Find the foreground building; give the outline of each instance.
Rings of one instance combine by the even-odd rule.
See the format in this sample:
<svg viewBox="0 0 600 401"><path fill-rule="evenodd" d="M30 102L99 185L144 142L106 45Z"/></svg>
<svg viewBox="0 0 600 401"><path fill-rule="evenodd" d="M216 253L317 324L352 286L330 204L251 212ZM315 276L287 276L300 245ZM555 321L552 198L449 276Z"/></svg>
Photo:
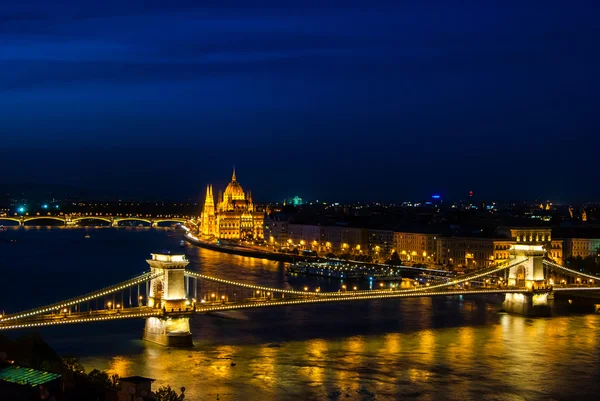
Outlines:
<svg viewBox="0 0 600 401"><path fill-rule="evenodd" d="M235 168L231 180L223 193L219 193L216 204L214 198L212 185L207 186L204 206L201 214L200 233L202 236L220 239L230 239L234 240L247 239L262 239L264 236L264 223L265 217L263 212L256 211L250 192L245 193L241 185L237 182Z"/></svg>

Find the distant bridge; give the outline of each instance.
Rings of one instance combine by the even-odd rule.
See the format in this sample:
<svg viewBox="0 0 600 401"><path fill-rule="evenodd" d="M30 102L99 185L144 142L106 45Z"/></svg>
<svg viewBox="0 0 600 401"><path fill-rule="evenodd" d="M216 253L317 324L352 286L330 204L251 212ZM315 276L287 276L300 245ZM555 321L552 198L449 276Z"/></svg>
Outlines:
<svg viewBox="0 0 600 401"><path fill-rule="evenodd" d="M173 215L164 216L134 215L112 215L108 214L102 215L88 215L76 214L54 215L47 215L35 214L37 215L11 216L0 216L0 225L5 221L15 222L22 226L30 222L43 223L44 221L53 220L61 222L67 226L73 226L85 221L102 221L108 223L112 226L119 226L119 223L130 221L135 222L145 223L155 227L159 224L165 222L184 223L192 218L191 216Z"/></svg>
<svg viewBox="0 0 600 401"><path fill-rule="evenodd" d="M65 324L137 318L146 318L144 339L166 345L179 346L192 344L189 320L194 314L255 308L381 299L493 294L506 294L505 304L519 312L525 307L529 308L543 306L549 294L558 291L600 290L596 277L581 273L548 261L543 260L543 253L522 253L504 263L456 278L446 283L403 289L392 284L389 288L369 290L354 290L330 292L276 288L238 282L206 275L184 269L188 263L184 255L154 254L149 261L151 271L118 284L67 300L33 309L7 315L0 318L0 330L20 329ZM550 282L549 275L550 271L578 278L576 286L556 285ZM468 284L490 276L496 276L500 273L505 274L506 280L499 279L500 284L485 288L473 288Z"/></svg>

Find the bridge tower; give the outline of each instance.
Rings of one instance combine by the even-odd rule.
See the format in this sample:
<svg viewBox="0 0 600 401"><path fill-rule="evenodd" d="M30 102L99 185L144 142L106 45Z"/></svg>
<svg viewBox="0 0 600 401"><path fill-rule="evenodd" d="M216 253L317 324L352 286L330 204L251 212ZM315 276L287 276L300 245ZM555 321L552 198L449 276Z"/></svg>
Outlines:
<svg viewBox="0 0 600 401"><path fill-rule="evenodd" d="M147 262L150 266L152 273L163 273L160 276L151 280L147 303L148 307L162 309L165 313L160 317L151 317L146 319L143 339L163 345L170 346L192 346L192 336L189 323L191 313L186 310L185 268L189 262L183 254L157 254L153 253Z"/></svg>
<svg viewBox="0 0 600 401"><path fill-rule="evenodd" d="M527 257L528 259L524 262L511 268L508 275L508 285L520 287L525 286L530 288L537 283L543 283L545 280L543 264L543 259L545 251L542 245L536 245L514 244L511 249L517 257Z"/></svg>
<svg viewBox="0 0 600 401"><path fill-rule="evenodd" d="M516 244L512 246L513 253L518 257L528 257L526 261L510 268L508 275L508 286L525 287L531 289L535 286L545 283L543 260L545 251L542 245L528 244ZM551 316L551 310L548 300L549 291L545 290L522 293L509 293L505 294L505 299L503 303L503 308L506 312L520 314L530 316Z"/></svg>

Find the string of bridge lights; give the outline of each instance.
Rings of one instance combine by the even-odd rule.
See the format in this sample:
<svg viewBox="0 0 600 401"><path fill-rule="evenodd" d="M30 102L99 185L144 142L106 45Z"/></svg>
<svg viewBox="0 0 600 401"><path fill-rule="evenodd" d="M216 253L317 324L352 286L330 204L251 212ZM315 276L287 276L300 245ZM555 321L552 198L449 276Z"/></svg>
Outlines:
<svg viewBox="0 0 600 401"><path fill-rule="evenodd" d="M355 296L346 296L331 298L316 298L244 303L239 303L226 305L208 306L197 308L193 311L186 311L182 314L189 314L240 309L245 309L274 306L280 306L332 302L365 300L395 298L404 298L432 296L441 296L475 294L521 293L523 289L486 289L484 290L464 290L442 291L425 291L408 293L404 292L399 292L380 294L374 294ZM102 321L131 318L141 318L163 316L175 315L180 316L183 312L167 312L160 310L137 313L115 313L107 316L80 318L81 317L73 318L65 317L60 320L55 320L47 322L35 322L1 326L0 330L28 328L73 323L78 323Z"/></svg>
<svg viewBox="0 0 600 401"><path fill-rule="evenodd" d="M548 266L549 266L568 272L572 274L577 275L593 280L598 280L599 278L595 276L593 276L580 272L570 269L550 261L545 260L542 262Z"/></svg>
<svg viewBox="0 0 600 401"><path fill-rule="evenodd" d="M161 276L165 273L154 273L148 272L121 283L81 296L76 297L66 301L61 302L19 313L10 315L0 318L0 322L5 321L16 320L33 316L63 308L68 307L114 293L121 290L140 284Z"/></svg>
<svg viewBox="0 0 600 401"><path fill-rule="evenodd" d="M80 296L68 301L4 317L1 321L16 320L67 307L83 302L98 298L161 276L163 272L153 274L151 273L145 273L126 282L112 286L85 296ZM478 272L477 274L464 276L460 279L449 282L426 287L427 288L416 288L397 290L397 292L407 293L429 291L459 284L480 278L511 267L527 260L529 258L523 257L508 262L503 266ZM186 270L185 275L189 277L198 278L255 290L274 292L294 295L305 296L308 291L307 287L302 291L281 289L236 282L229 280L217 278ZM379 294L388 294L390 290L367 290L357 291L355 286L351 297ZM348 295L348 292L321 292L317 289L312 295L319 297L332 297L340 298Z"/></svg>

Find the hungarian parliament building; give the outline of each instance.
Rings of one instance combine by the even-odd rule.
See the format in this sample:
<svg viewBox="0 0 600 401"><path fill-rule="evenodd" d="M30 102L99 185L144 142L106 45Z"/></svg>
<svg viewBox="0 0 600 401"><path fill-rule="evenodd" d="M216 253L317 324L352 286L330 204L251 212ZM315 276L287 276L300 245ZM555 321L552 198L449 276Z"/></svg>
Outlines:
<svg viewBox="0 0 600 401"><path fill-rule="evenodd" d="M220 239L264 239L264 223L265 217L264 212L256 211L252 199L251 192L245 193L242 187L236 179L236 173L234 168L231 181L226 188L224 192L220 192L215 203L212 185L208 185L206 189L206 195L200 223L200 234L204 237Z"/></svg>

